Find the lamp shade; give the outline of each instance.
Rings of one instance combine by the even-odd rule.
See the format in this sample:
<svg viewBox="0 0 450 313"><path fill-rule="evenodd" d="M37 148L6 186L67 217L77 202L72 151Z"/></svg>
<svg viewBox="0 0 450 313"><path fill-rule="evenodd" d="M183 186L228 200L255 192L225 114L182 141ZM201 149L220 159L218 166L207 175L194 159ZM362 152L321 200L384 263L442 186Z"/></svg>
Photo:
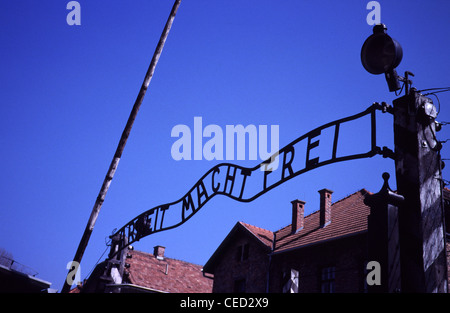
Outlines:
<svg viewBox="0 0 450 313"><path fill-rule="evenodd" d="M379 24L374 26L372 35L367 38L362 47L361 52L361 60L362 64L367 71L372 74L380 74L389 72L396 68L401 62L403 55L402 48L398 42L389 36L386 32L387 27L383 24Z"/></svg>

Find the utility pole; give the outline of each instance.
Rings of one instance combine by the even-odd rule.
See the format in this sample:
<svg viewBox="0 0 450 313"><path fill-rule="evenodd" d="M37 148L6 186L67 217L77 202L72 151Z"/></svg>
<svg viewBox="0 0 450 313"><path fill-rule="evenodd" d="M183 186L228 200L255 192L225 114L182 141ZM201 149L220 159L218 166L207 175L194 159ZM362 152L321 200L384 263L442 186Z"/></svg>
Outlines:
<svg viewBox="0 0 450 313"><path fill-rule="evenodd" d="M116 170L132 128L134 122L144 97L154 73L156 66L161 54L170 30L181 0L176 0L173 6L160 38L143 82L123 132L117 148L108 170L93 208L86 227L73 260L75 262L80 263L86 248L102 205ZM66 278L61 293L67 293L71 287L68 283ZM71 272L69 269L69 275Z"/></svg>
<svg viewBox="0 0 450 313"><path fill-rule="evenodd" d="M402 292L447 292L447 273L445 239L441 183L441 161L439 153L441 146L440 142L436 139L436 125L435 120L437 113L432 100L422 95L412 88L408 94L393 101L394 113L394 132L396 176L398 193L404 197L404 201L400 206L398 214Z"/></svg>

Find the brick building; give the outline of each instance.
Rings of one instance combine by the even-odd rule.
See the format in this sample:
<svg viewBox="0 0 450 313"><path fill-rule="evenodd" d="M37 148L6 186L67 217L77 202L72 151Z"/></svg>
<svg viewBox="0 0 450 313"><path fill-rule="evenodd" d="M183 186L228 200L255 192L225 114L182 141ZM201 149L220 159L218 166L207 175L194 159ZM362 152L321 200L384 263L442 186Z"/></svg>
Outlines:
<svg viewBox="0 0 450 313"><path fill-rule="evenodd" d="M366 202L373 194L363 189L333 203L331 190L323 189L319 191L320 202L319 210L305 216L306 202L299 200L295 200L285 207L293 214L291 224L276 231L268 230L238 221L203 267L187 262L166 257L164 246L155 246L153 254L125 248L118 259L106 260L98 265L83 286L75 288L70 292L104 292L201 293L248 292L252 293L313 292L367 292L366 279L367 274L366 265L370 260L368 243L375 232L369 234L371 209ZM446 235L447 274L450 273L450 194L450 189L444 189L444 199Z"/></svg>
<svg viewBox="0 0 450 313"><path fill-rule="evenodd" d="M213 278L203 275L202 266L180 260L169 258L165 256L165 247L155 245L153 254L130 249L126 249L124 256L123 268L111 266L113 264L106 261L99 264L93 272L86 283L82 286L77 287L70 292L74 293L82 292L91 293L93 292L100 293L208 293L212 292Z"/></svg>
<svg viewBox="0 0 450 313"><path fill-rule="evenodd" d="M320 209L306 216L304 216L306 202L298 200L291 201L292 224L274 232L241 222L236 224L204 266L204 272L214 275L213 292L348 292L366 292L366 265L368 261L368 217L371 209L364 202L366 196L372 193L362 189L332 204L332 191L327 189L320 190ZM450 190L444 190L446 216L450 215ZM450 264L450 245L447 238L447 264ZM447 231L449 228L449 218L447 218Z"/></svg>

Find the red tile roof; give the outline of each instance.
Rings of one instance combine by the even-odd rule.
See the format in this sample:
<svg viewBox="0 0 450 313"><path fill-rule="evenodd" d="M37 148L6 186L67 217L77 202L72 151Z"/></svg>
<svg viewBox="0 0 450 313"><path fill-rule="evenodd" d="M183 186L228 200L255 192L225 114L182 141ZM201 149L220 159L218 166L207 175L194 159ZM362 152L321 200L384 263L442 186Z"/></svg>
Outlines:
<svg viewBox="0 0 450 313"><path fill-rule="evenodd" d="M260 241L270 249L274 248L273 253L282 252L287 250L325 241L344 236L359 233L367 230L367 218L370 212L370 207L364 204L364 199L367 194L371 194L367 190L362 189L332 204L331 209L331 223L324 227L320 227L319 220L319 211L314 212L304 218L304 227L292 235L291 230L291 224L279 230L274 232L242 222L237 222L244 227ZM273 240L275 234L275 247L273 247Z"/></svg>
<svg viewBox="0 0 450 313"><path fill-rule="evenodd" d="M267 246L267 247L272 248L274 233L271 231L255 226L243 222L239 222L240 224L250 232L262 243Z"/></svg>
<svg viewBox="0 0 450 313"><path fill-rule="evenodd" d="M331 209L331 222L324 227L320 227L319 215L319 211L315 211L309 215L304 217L304 227L292 235L291 224L275 232L242 222L238 222L233 228L205 265L205 270L212 273L215 265L222 253L232 241L235 233L240 229L245 229L265 248L269 251L276 253L284 252L293 249L342 237L367 231L367 218L370 212L370 208L364 204L364 199L366 195L371 193L364 189L362 189L332 204ZM275 245L273 243L275 236Z"/></svg>
<svg viewBox="0 0 450 313"><path fill-rule="evenodd" d="M208 293L212 292L213 279L203 276L202 266L175 259L165 257L161 260L151 254L134 250L132 250L127 253L133 257L126 259L126 263L130 264L130 268L126 269L129 273L128 279L130 284L136 285L159 292L180 293Z"/></svg>
<svg viewBox="0 0 450 313"><path fill-rule="evenodd" d="M74 294L80 293L82 288L81 286L77 285L77 286L70 290L69 293Z"/></svg>
<svg viewBox="0 0 450 313"><path fill-rule="evenodd" d="M365 231L367 230L367 218L370 212L370 207L364 204L364 198L369 192L363 189L347 197L332 204L331 209L331 223L324 227L320 227L319 214L318 210L305 217L304 224L304 228L293 234L291 232L291 224L275 232L276 240L274 252L276 253L299 247L330 240L340 237Z"/></svg>

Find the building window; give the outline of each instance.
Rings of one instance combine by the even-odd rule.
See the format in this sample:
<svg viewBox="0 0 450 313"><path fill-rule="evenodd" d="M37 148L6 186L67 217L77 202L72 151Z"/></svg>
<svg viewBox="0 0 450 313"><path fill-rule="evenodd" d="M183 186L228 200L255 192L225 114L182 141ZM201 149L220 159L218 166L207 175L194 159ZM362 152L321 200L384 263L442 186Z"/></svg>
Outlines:
<svg viewBox="0 0 450 313"><path fill-rule="evenodd" d="M285 293L298 293L299 279L299 271L294 269L291 269L284 272L282 280L283 282L282 292Z"/></svg>
<svg viewBox="0 0 450 313"><path fill-rule="evenodd" d="M332 293L334 292L335 274L335 268L333 265L332 267L328 267L322 268L321 273L321 292L324 293Z"/></svg>
<svg viewBox="0 0 450 313"><path fill-rule="evenodd" d="M246 288L245 279L238 279L234 281L234 285L233 290L234 293L244 293L246 292Z"/></svg>
<svg viewBox="0 0 450 313"><path fill-rule="evenodd" d="M249 253L249 244L245 244L237 247L236 260L238 262L240 262L248 259Z"/></svg>

